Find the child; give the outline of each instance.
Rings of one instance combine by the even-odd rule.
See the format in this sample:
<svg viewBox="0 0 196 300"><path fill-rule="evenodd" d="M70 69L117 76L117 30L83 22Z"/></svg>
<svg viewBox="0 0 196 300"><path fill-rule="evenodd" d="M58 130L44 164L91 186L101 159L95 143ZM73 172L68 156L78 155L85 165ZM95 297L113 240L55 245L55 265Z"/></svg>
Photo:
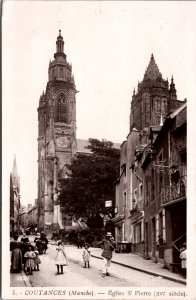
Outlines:
<svg viewBox="0 0 196 300"><path fill-rule="evenodd" d="M82 255L83 257L84 265L84 267L85 269L87 265L89 269L90 266L89 264L90 258L90 253L88 244L86 243L84 246L84 250Z"/></svg>
<svg viewBox="0 0 196 300"><path fill-rule="evenodd" d="M41 262L40 258L39 257L39 252L37 247L35 245L34 252L36 255L34 259L34 265L35 263L34 269L36 272L36 268L37 266L37 271L41 270L39 269L39 265Z"/></svg>
<svg viewBox="0 0 196 300"><path fill-rule="evenodd" d="M59 268L61 268L61 273L62 275L63 273L63 266L67 266L68 264L66 254L64 250L64 249L63 245L61 241L58 242L58 247L56 248L57 252L58 250L56 258L56 263L55 263L57 266L57 275L61 274L59 273Z"/></svg>
<svg viewBox="0 0 196 300"><path fill-rule="evenodd" d="M186 250L186 244L184 241L183 246L180 250L181 252L180 251L181 264L182 272L186 279L186 266L187 268L186 264L187 266L186 261L187 257Z"/></svg>
<svg viewBox="0 0 196 300"><path fill-rule="evenodd" d="M24 255L25 259L26 257L25 269L26 267L28 271L29 269L29 275L33 275L34 263L34 258L36 257L36 253L35 255L34 251L32 251L32 247L30 246L29 245L28 250Z"/></svg>

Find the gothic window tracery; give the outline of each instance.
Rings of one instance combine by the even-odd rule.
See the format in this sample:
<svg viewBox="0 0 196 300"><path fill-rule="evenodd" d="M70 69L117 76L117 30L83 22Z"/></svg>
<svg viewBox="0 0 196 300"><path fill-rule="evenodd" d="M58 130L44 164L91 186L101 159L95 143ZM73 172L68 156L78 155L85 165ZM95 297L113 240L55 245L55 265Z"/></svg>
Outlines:
<svg viewBox="0 0 196 300"><path fill-rule="evenodd" d="M64 94L61 94L58 98L56 104L56 122L61 122L68 123L68 115L67 102Z"/></svg>

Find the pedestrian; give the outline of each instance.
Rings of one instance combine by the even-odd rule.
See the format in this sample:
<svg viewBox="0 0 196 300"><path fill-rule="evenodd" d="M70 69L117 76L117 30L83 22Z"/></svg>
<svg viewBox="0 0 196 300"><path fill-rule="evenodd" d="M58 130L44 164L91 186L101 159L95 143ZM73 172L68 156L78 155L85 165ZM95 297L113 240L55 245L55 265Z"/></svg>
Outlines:
<svg viewBox="0 0 196 300"><path fill-rule="evenodd" d="M186 245L186 241L185 243L184 241L183 246L180 250L180 256L179 256L181 259L181 266L182 272L186 279L186 273L187 263L186 259L187 261L187 254Z"/></svg>
<svg viewBox="0 0 196 300"><path fill-rule="evenodd" d="M39 271L40 269L39 270L39 265L41 262L40 258L39 257L39 252L37 247L35 245L34 252L36 255L34 259L34 266L35 264L34 269L35 270Z"/></svg>
<svg viewBox="0 0 196 300"><path fill-rule="evenodd" d="M26 259L25 267L28 271L29 269L29 275L33 275L33 270L35 265L34 260L35 256L36 258L36 254L35 254L33 250L32 252L32 247L30 246L29 245L28 250L24 255L24 256Z"/></svg>
<svg viewBox="0 0 196 300"><path fill-rule="evenodd" d="M57 267L57 275L61 274L59 272L59 269L61 269L61 273L62 275L63 273L63 266L67 266L68 264L67 258L66 255L63 244L62 245L62 241L59 241L58 243L58 247L55 249L59 252L57 252L56 261L55 263Z"/></svg>
<svg viewBox="0 0 196 300"><path fill-rule="evenodd" d="M41 239L40 237L43 249L43 253L47 254L46 253L46 251L48 248L47 244L48 246L48 240L44 232L42 230L41 235Z"/></svg>
<svg viewBox="0 0 196 300"><path fill-rule="evenodd" d="M10 272L15 273L21 272L22 268L22 257L21 244L22 243L18 242L18 236L16 235L14 235L14 240L10 242L10 251L12 251L11 254L11 268Z"/></svg>
<svg viewBox="0 0 196 300"><path fill-rule="evenodd" d="M21 238L21 242L25 244L29 243L29 239L26 234L27 233L23 233L23 237Z"/></svg>
<svg viewBox="0 0 196 300"><path fill-rule="evenodd" d="M115 247L114 241L114 237L113 239L111 232L107 232L106 236L105 237L102 241L97 243L97 245L101 245L103 249L102 255L103 259L103 272L102 277L108 276L110 275L108 271L111 264L112 254L113 251Z"/></svg>
<svg viewBox="0 0 196 300"><path fill-rule="evenodd" d="M37 247L39 254L43 254L43 245L42 245L40 233L37 233L37 235L34 240L35 246Z"/></svg>
<svg viewBox="0 0 196 300"><path fill-rule="evenodd" d="M91 257L89 249L89 245L86 243L85 242L84 249L82 255L84 263L84 268L88 267L89 269L90 265L90 257Z"/></svg>
<svg viewBox="0 0 196 300"><path fill-rule="evenodd" d="M77 240L77 245L78 249L81 248L82 248L83 241L82 237L80 233L78 233Z"/></svg>

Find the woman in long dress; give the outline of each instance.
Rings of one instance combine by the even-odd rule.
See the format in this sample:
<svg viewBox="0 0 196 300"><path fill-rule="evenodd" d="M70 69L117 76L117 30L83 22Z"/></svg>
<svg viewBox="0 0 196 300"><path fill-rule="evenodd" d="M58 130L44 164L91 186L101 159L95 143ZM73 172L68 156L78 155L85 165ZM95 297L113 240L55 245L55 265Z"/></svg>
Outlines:
<svg viewBox="0 0 196 300"><path fill-rule="evenodd" d="M10 251L12 251L11 256L11 272L21 272L22 268L22 256L21 247L21 243L17 241L18 237L19 236L14 236L14 240L10 242Z"/></svg>
<svg viewBox="0 0 196 300"><path fill-rule="evenodd" d="M61 274L63 274L63 266L67 266L68 264L66 255L63 245L61 241L58 242L58 247L56 248L57 252L58 250L55 263L57 267L57 272L58 276L60 274L59 272L60 267L61 269Z"/></svg>

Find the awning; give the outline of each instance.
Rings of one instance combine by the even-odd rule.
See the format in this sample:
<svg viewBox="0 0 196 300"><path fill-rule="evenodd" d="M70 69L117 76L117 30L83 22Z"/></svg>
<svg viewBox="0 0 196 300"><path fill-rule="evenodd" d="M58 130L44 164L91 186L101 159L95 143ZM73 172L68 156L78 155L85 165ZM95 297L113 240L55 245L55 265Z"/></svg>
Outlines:
<svg viewBox="0 0 196 300"><path fill-rule="evenodd" d="M125 215L119 215L115 217L110 220L115 223L122 221L125 217Z"/></svg>
<svg viewBox="0 0 196 300"><path fill-rule="evenodd" d="M176 248L175 249L180 252L180 247L185 240L186 242L186 233L184 234L177 239L173 242L172 241L172 245Z"/></svg>

